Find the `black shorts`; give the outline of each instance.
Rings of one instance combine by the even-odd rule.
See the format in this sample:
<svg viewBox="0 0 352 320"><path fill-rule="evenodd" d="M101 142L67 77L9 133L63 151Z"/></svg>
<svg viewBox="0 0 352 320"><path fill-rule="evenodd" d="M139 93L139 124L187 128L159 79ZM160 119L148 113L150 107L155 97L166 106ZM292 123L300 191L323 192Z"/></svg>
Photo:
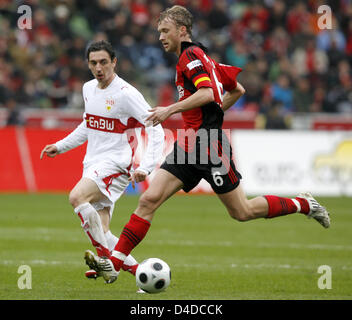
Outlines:
<svg viewBox="0 0 352 320"><path fill-rule="evenodd" d="M217 157L208 157L208 161L201 160L199 156L199 149L191 154L184 151L176 142L173 150L166 158L161 168L169 172L182 181L184 185L183 190L187 193L197 186L201 179L205 179L209 183L216 194L221 194L229 192L235 189L239 184L242 177L240 173L236 169L235 165L232 159L232 150L228 141L216 142L220 145L219 149L223 150L223 147L227 146L229 151L225 154L221 154ZM218 149L216 153L218 154Z"/></svg>

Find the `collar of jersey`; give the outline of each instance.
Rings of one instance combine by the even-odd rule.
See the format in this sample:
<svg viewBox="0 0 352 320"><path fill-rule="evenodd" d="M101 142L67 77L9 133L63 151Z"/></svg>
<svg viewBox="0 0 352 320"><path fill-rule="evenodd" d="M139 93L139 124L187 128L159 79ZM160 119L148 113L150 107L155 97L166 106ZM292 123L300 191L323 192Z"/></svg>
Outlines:
<svg viewBox="0 0 352 320"><path fill-rule="evenodd" d="M182 41L181 44L181 55L183 51L188 48L192 46L196 46L200 48L206 53L208 52L208 49L203 45L199 42L194 42Z"/></svg>
<svg viewBox="0 0 352 320"><path fill-rule="evenodd" d="M99 88L97 83L96 89L101 90L99 91L103 91L107 89L111 86L112 86L112 85L118 78L118 76L115 72L115 76L114 78L111 82L106 88L102 89Z"/></svg>

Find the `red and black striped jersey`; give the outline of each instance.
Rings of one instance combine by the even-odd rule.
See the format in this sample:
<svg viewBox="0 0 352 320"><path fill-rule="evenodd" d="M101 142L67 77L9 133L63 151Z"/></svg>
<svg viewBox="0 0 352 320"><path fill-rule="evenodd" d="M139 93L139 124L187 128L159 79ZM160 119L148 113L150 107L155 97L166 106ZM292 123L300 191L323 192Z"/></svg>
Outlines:
<svg viewBox="0 0 352 320"><path fill-rule="evenodd" d="M176 68L176 77L175 81L179 96L179 101L182 101L194 93L199 89L203 87L213 88L214 101L206 105L183 112L182 115L184 122L184 130L193 129L196 133L200 128L211 129L221 129L223 122L222 97L225 90L230 91L236 88L237 84L237 76L242 70L241 68L217 63L205 53L206 49L202 45L189 42L182 42L181 47L181 51Z"/></svg>
<svg viewBox="0 0 352 320"><path fill-rule="evenodd" d="M222 102L222 97L224 90L230 91L236 88L237 84L237 76L242 70L241 68L217 63L207 55L201 45L189 42L182 42L181 54L176 67L176 85L179 95L179 101L184 100L202 87L208 87L213 89L214 97L215 101L207 105L187 111L182 113L185 129L191 128L197 131L200 127L209 128L221 128L223 119Z"/></svg>

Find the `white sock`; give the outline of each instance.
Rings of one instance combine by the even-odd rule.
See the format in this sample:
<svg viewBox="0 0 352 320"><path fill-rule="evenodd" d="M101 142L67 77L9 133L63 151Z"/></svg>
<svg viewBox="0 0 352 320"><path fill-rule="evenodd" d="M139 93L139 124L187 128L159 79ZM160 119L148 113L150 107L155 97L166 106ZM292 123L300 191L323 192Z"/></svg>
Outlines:
<svg viewBox="0 0 352 320"><path fill-rule="evenodd" d="M105 233L105 237L108 245L108 249L112 252L113 252L116 245L119 239L119 238L112 234L110 230ZM132 266L138 263L133 256L129 255L125 258L124 263L124 264L128 266Z"/></svg>
<svg viewBox="0 0 352 320"><path fill-rule="evenodd" d="M100 217L98 213L91 204L87 202L80 205L74 209L75 213L80 217L82 223L80 224L91 241L93 240L90 237L100 245L105 248L107 248L107 244L106 239L104 235L103 229ZM92 244L97 247L94 243Z"/></svg>
<svg viewBox="0 0 352 320"><path fill-rule="evenodd" d="M105 233L105 237L107 242L108 248L111 252L113 251L119 239L119 238L112 234L110 230Z"/></svg>

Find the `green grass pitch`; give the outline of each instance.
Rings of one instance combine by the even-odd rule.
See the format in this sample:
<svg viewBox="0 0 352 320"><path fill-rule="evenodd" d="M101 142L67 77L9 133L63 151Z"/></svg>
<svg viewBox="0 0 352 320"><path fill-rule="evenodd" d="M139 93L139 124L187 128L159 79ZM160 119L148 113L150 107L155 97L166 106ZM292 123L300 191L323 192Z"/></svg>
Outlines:
<svg viewBox="0 0 352 320"><path fill-rule="evenodd" d="M295 214L270 220L262 219L246 222L238 222L230 218L216 196L197 195L173 197L158 210L148 234L144 240L132 253L139 262L150 257L159 257L170 265L172 272L172 283L165 292L154 295L136 293L135 278L123 271L115 283L108 285L101 279L89 280L83 275L87 269L83 259L84 251L93 248L81 228L79 220L68 203L67 194L0 194L0 300L100 299L109 300L192 300L284 299L288 300L305 299L352 299L352 293L352 199L344 197L338 198L317 198L331 212L332 224L331 229L325 229L315 221L300 214ZM111 225L112 232L118 235L138 202L138 197L125 195L117 202ZM318 278L327 274L317 272L320 265L328 265L331 269L331 289L319 289ZM19 289L18 282L22 274L18 270L23 264L31 268L31 289Z"/></svg>

